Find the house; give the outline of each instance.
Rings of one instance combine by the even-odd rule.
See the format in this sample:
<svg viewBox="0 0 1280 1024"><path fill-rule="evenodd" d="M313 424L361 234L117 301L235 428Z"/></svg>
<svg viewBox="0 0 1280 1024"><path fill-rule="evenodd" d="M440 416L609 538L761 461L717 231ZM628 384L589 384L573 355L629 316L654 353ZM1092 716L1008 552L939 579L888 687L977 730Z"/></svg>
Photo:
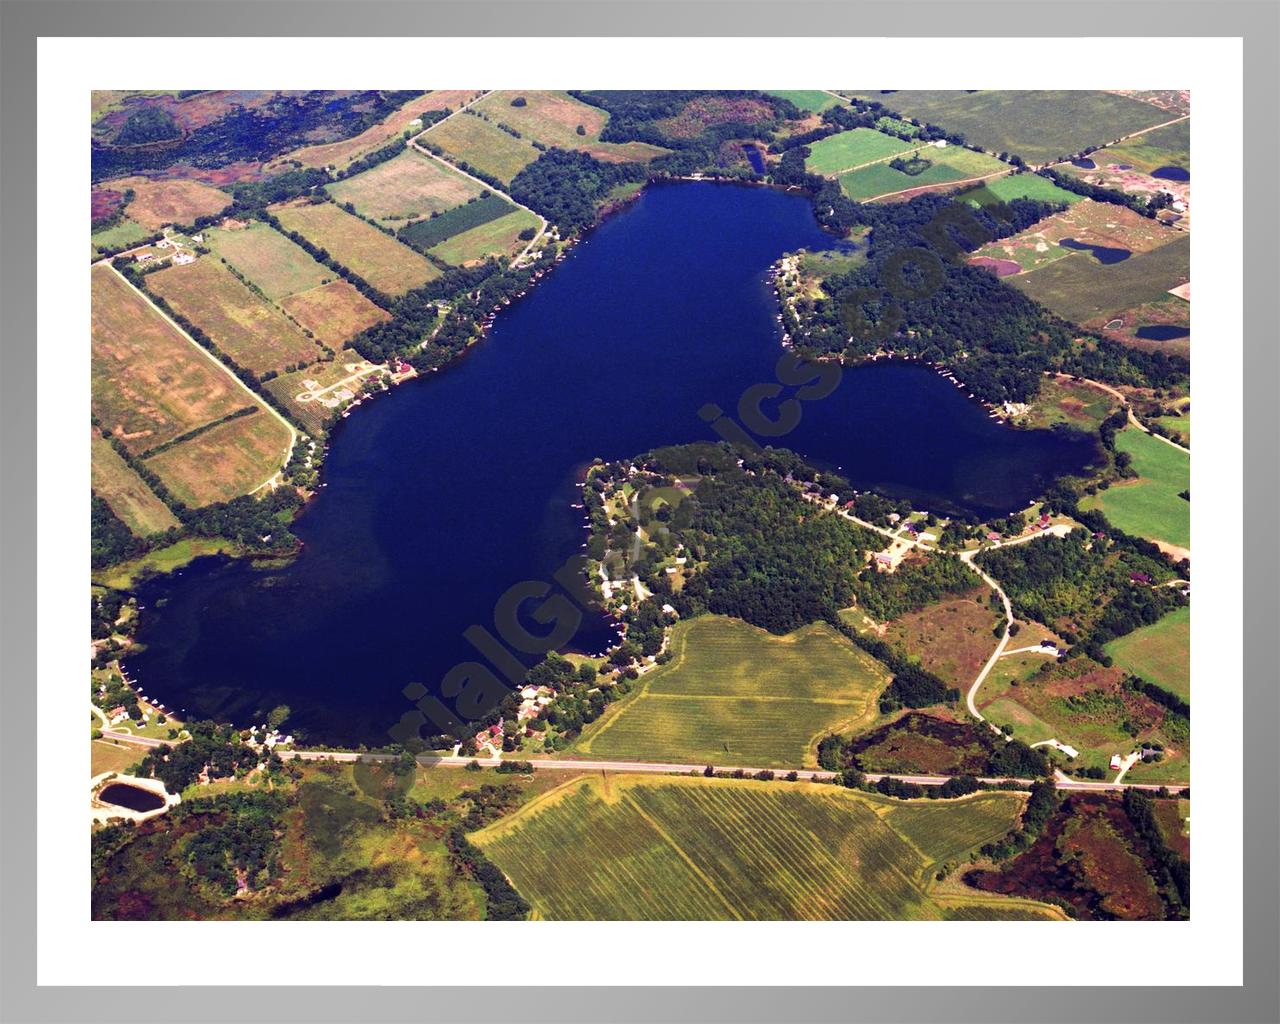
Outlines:
<svg viewBox="0 0 1280 1024"><path fill-rule="evenodd" d="M1055 642L1049 639L1043 639L1040 643L1040 648L1046 652L1057 653L1057 647Z"/></svg>
<svg viewBox="0 0 1280 1024"><path fill-rule="evenodd" d="M999 541L1002 535L997 532L992 531L987 533L986 539L990 541Z"/></svg>
<svg viewBox="0 0 1280 1024"><path fill-rule="evenodd" d="M1111 757L1110 762L1109 762L1111 770L1120 770L1123 765L1123 758L1120 754L1116 754Z"/></svg>
<svg viewBox="0 0 1280 1024"><path fill-rule="evenodd" d="M1074 759L1079 756L1079 751L1070 745L1059 743L1056 747L1069 758Z"/></svg>
<svg viewBox="0 0 1280 1024"><path fill-rule="evenodd" d="M1035 527L1040 530L1044 530L1048 528L1050 524L1050 516L1046 513L1041 515Z"/></svg>
<svg viewBox="0 0 1280 1024"><path fill-rule="evenodd" d="M526 685L520 692L521 697L526 700L530 700L534 698L538 695L538 688L532 685Z"/></svg>
<svg viewBox="0 0 1280 1024"><path fill-rule="evenodd" d="M1130 574L1130 580L1133 582L1145 585L1149 585L1152 583L1152 579L1150 575L1144 572L1134 572Z"/></svg>

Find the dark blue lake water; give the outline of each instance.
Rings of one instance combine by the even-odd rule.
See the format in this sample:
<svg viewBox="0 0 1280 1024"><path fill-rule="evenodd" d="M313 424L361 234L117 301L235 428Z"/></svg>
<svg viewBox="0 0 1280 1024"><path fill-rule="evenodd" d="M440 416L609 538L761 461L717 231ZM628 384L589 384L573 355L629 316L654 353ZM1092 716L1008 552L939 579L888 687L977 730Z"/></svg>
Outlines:
<svg viewBox="0 0 1280 1024"><path fill-rule="evenodd" d="M148 648L127 663L147 694L187 713L248 724L282 702L294 710L287 726L314 739L378 744L409 705L401 689L415 680L433 689L449 667L477 656L461 635L472 623L492 624L494 601L514 582L548 578L585 540L576 484L591 459L629 457L661 444L716 438L697 412L708 401L732 411L747 386L773 380L780 347L767 268L784 251L833 245L813 219L807 200L764 189L706 183L656 186L589 236L558 269L497 319L487 339L457 365L363 406L334 431L322 491L295 525L304 550L288 567L269 572L210 558L143 590L140 639ZM911 497L921 506L989 514L1021 508L1055 476L1080 469L1096 454L1092 441L1079 435L1005 429L939 375L917 365L879 364L847 372L833 396L805 403L800 427L779 442L844 473L858 486ZM581 642L592 646L603 632L597 621Z"/></svg>
<svg viewBox="0 0 1280 1024"><path fill-rule="evenodd" d="M1091 243L1084 243L1072 238L1059 239L1059 245L1070 249L1089 252L1101 263L1105 265L1111 265L1128 259L1132 254L1130 250L1114 247L1109 247Z"/></svg>
<svg viewBox="0 0 1280 1024"><path fill-rule="evenodd" d="M1185 168L1174 165L1168 165L1154 169L1151 177L1167 180L1182 182L1190 181L1190 172Z"/></svg>
<svg viewBox="0 0 1280 1024"><path fill-rule="evenodd" d="M1139 327L1135 332L1136 337L1147 340L1167 341L1189 337L1190 331L1189 326L1169 325L1150 325Z"/></svg>

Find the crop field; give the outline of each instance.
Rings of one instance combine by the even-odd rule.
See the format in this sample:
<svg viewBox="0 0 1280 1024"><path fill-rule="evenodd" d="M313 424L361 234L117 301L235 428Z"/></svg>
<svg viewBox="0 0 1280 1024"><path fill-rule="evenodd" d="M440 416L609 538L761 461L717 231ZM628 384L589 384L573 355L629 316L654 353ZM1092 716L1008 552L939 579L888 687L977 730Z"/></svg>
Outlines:
<svg viewBox="0 0 1280 1024"><path fill-rule="evenodd" d="M919 156L931 162L930 166L920 173L913 175L897 170L884 161L841 174L839 178L842 191L852 199L862 201L884 197L891 194L986 177L1010 170L1010 166L991 156L962 148L950 146L942 150L927 148L919 150Z"/></svg>
<svg viewBox="0 0 1280 1024"><path fill-rule="evenodd" d="M625 775L572 782L537 799L512 816L470 837L498 865L541 918L568 920L847 920L940 919L945 911L930 898L923 879L933 861L891 826L888 800L817 784L676 778L655 779ZM954 850L967 834L990 839L997 820L1005 832L1016 822L1021 800L1012 796L998 804L932 803L902 825L931 851Z"/></svg>
<svg viewBox="0 0 1280 1024"><path fill-rule="evenodd" d="M806 160L806 169L813 174L834 175L846 170L892 157L920 147L918 142L907 141L871 128L860 127L821 139L810 146L810 155Z"/></svg>
<svg viewBox="0 0 1280 1024"><path fill-rule="evenodd" d="M131 187L136 195L126 208L126 216L151 232L169 224L189 224L200 217L218 214L232 203L232 196L214 187L194 180L180 179L154 181L140 176L105 183L105 187L120 191Z"/></svg>
<svg viewBox="0 0 1280 1024"><path fill-rule="evenodd" d="M1166 166L1174 166L1191 171L1190 154L1191 120L1187 119L1152 131L1114 146L1090 154L1090 159L1099 164L1108 163L1128 164L1137 171L1147 174Z"/></svg>
<svg viewBox="0 0 1280 1024"><path fill-rule="evenodd" d="M605 162L646 161L669 151L664 148L643 142L609 143L600 141L600 134L610 117L606 111L582 102L565 92L544 90L508 91L498 90L473 105L493 122L503 124L520 132L523 137L563 149L581 150ZM511 101L523 96L524 106L513 106Z"/></svg>
<svg viewBox="0 0 1280 1024"><path fill-rule="evenodd" d="M798 108L803 111L820 112L832 106L844 103L839 97L822 90L769 90L770 94L790 101Z"/></svg>
<svg viewBox="0 0 1280 1024"><path fill-rule="evenodd" d="M1116 665L1148 681L1181 697L1189 703L1190 697L1190 607L1183 607L1170 612L1158 621L1107 644L1105 649Z"/></svg>
<svg viewBox="0 0 1280 1024"><path fill-rule="evenodd" d="M1132 467L1139 475L1137 479L1120 481L1090 497L1082 505L1100 508L1115 526L1128 533L1185 548L1190 546L1190 502L1178 496L1190 488L1190 456L1163 441L1133 428L1127 428L1116 435L1116 448L1130 454Z"/></svg>
<svg viewBox="0 0 1280 1024"><path fill-rule="evenodd" d="M409 101L382 121L351 138L334 142L307 146L287 154L268 168L274 173L284 169L287 161L296 161L307 167L333 167L340 171L358 159L382 147L411 127L410 123L426 112L458 108L477 94L472 90L436 90Z"/></svg>
<svg viewBox="0 0 1280 1024"><path fill-rule="evenodd" d="M878 101L898 113L963 134L968 143L978 145L989 152L1015 154L1034 166L1050 163L1091 146L1103 146L1126 135L1160 124L1174 116L1148 103L1102 91L1078 90L913 90L891 91L841 90L852 96Z"/></svg>
<svg viewBox="0 0 1280 1024"><path fill-rule="evenodd" d="M1083 201L1083 197L1062 188L1049 179L1040 175L1031 173L1020 173L994 179L981 186L988 193L1004 203L1017 198L1024 198L1071 205ZM979 195L975 193L974 199L979 199Z"/></svg>
<svg viewBox="0 0 1280 1024"><path fill-rule="evenodd" d="M179 333L109 266L95 267L91 273L92 351L92 410L106 431L115 432L134 453L147 450L231 413L252 401L230 374Z"/></svg>
<svg viewBox="0 0 1280 1024"><path fill-rule="evenodd" d="M452 160L464 162L469 166L508 184L520 170L537 159L540 154L528 139L517 139L500 129L496 124L474 115L461 113L431 128L421 141L441 147Z"/></svg>
<svg viewBox="0 0 1280 1024"><path fill-rule="evenodd" d="M941 863L960 858L973 849L1007 834L1021 810L1023 796L1005 792L980 792L954 805L950 813L938 814L936 802L924 801L894 801L882 815L884 822L914 845L930 862Z"/></svg>
<svg viewBox="0 0 1280 1024"><path fill-rule="evenodd" d="M238 364L257 374L311 362L321 354L317 346L276 309L266 303L217 260L206 257L184 266L172 266L148 276L147 287L207 334L221 351Z"/></svg>
<svg viewBox="0 0 1280 1024"><path fill-rule="evenodd" d="M431 254L453 265L462 265L475 261L481 261L489 256L510 256L518 253L525 244L518 237L523 230L537 227L539 222L535 215L524 209L515 209L510 213L451 237L430 250Z"/></svg>
<svg viewBox="0 0 1280 1024"><path fill-rule="evenodd" d="M362 215L385 225L391 225L441 212L459 205L480 194L483 186L410 147L395 157L345 180L326 186L328 192L340 205L350 203Z"/></svg>
<svg viewBox="0 0 1280 1024"><path fill-rule="evenodd" d="M1077 251L1038 270L1008 278L1008 282L1065 319L1079 323L1161 299L1168 291L1190 280L1190 236L1181 233L1176 239L1149 252L1140 252L1120 262L1109 265L1102 264L1086 252Z"/></svg>
<svg viewBox="0 0 1280 1024"><path fill-rule="evenodd" d="M780 638L735 619L705 616L676 625L672 638L673 660L642 678L635 691L584 733L574 749L584 755L663 761L697 761L789 769L815 763L815 742L830 732L855 730L876 720L878 696L888 681L888 670L825 625L812 625Z"/></svg>
<svg viewBox="0 0 1280 1024"><path fill-rule="evenodd" d="M116 515L139 537L145 537L179 525L177 518L102 436L94 436L91 443L91 476L93 492L106 501Z"/></svg>
<svg viewBox="0 0 1280 1024"><path fill-rule="evenodd" d="M209 248L251 282L273 301L322 285L334 279L335 273L314 260L306 251L265 223L256 222L237 230L210 230L205 233L205 241Z"/></svg>
<svg viewBox="0 0 1280 1024"><path fill-rule="evenodd" d="M116 251L123 247L134 245L151 236L152 232L125 217L111 227L92 233L91 244L95 255L110 251Z"/></svg>
<svg viewBox="0 0 1280 1024"><path fill-rule="evenodd" d="M381 292L394 296L399 296L440 276L440 271L422 256L358 218L347 213L332 203L275 206L270 209L287 231L295 231L317 246L326 250L337 261Z"/></svg>
<svg viewBox="0 0 1280 1024"><path fill-rule="evenodd" d="M376 323L389 319L389 315L365 296L347 281L339 279L312 289L291 295L281 300L280 305L305 329L310 331L318 340L334 349L339 348L357 334Z"/></svg>
<svg viewBox="0 0 1280 1024"><path fill-rule="evenodd" d="M444 213L406 225L398 233L398 237L421 251L425 251L455 235L495 220L517 209L514 205L498 195L492 194L453 208Z"/></svg>
<svg viewBox="0 0 1280 1024"><path fill-rule="evenodd" d="M888 624L884 639L905 652L925 668L953 686L965 687L971 683L997 644L992 628L1001 620L987 599L991 592L984 587L978 587L964 595L932 604L903 616Z"/></svg>
<svg viewBox="0 0 1280 1024"><path fill-rule="evenodd" d="M147 465L158 475L173 494L185 504L196 507L230 499L255 489L280 469L289 456L291 437L289 429L272 414L260 409L253 414L229 420L146 459Z"/></svg>

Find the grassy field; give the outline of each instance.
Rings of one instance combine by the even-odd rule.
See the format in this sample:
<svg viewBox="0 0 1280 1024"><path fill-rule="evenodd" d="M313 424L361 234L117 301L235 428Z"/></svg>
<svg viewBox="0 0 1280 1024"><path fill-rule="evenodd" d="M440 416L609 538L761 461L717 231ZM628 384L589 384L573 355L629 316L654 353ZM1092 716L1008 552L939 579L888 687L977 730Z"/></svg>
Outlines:
<svg viewBox="0 0 1280 1024"><path fill-rule="evenodd" d="M288 427L267 411L259 409L256 413L228 421L147 459L146 463L163 481L168 489L185 504L196 507L233 498L257 488L282 467L289 455L291 435Z"/></svg>
<svg viewBox="0 0 1280 1024"><path fill-rule="evenodd" d="M1025 420L1027 425L1037 428L1047 428L1059 423L1095 433L1106 418L1112 415L1120 403L1115 397L1095 387L1069 380L1047 378L1042 381L1040 393L1032 403Z"/></svg>
<svg viewBox="0 0 1280 1024"><path fill-rule="evenodd" d="M95 254L117 250L123 247L132 246L154 233L126 217L111 227L91 234L91 245Z"/></svg>
<svg viewBox="0 0 1280 1024"><path fill-rule="evenodd" d="M598 159L611 162L633 161L646 162L666 152L664 148L641 142L612 143L600 142L600 134L610 117L606 111L582 102L562 91L540 90L498 90L473 105L495 124L502 124L516 130L526 139L538 141L544 145L585 151ZM523 97L524 105L512 106L512 100Z"/></svg>
<svg viewBox="0 0 1280 1024"><path fill-rule="evenodd" d="M1190 697L1190 607L1184 607L1169 613L1152 625L1144 627L1106 645L1106 651L1118 666L1181 697L1189 703Z"/></svg>
<svg viewBox="0 0 1280 1024"><path fill-rule="evenodd" d="M815 624L779 638L734 619L706 616L678 624L672 634L672 660L641 679L635 691L584 733L574 749L584 755L664 761L695 761L786 768L816 763L814 750L817 740L833 731L852 731L870 724L877 717L877 698L889 680L887 670L825 625Z"/></svg>
<svg viewBox="0 0 1280 1024"><path fill-rule="evenodd" d="M1107 163L1129 164L1142 173L1150 174L1153 170L1166 166L1177 166L1189 171L1191 167L1190 152L1191 121L1188 119L1171 125L1167 125L1115 146L1090 154L1090 158L1100 165Z"/></svg>
<svg viewBox="0 0 1280 1024"><path fill-rule="evenodd" d="M205 233L205 241L209 248L262 291L269 299L276 301L335 280L335 273L314 260L306 251L265 223L255 222L239 230L210 230Z"/></svg>
<svg viewBox="0 0 1280 1024"><path fill-rule="evenodd" d="M569 920L846 920L941 919L947 911L931 898L924 880L939 853L952 853L968 838L980 843L1004 833L1017 821L1021 797L994 793L995 799L923 806L898 820L908 839L891 822L900 809L885 799L818 784L617 776L571 782L534 801L515 814L470 837L500 867L541 918ZM984 907L1003 908L998 900L970 904L974 914Z"/></svg>
<svg viewBox="0 0 1280 1024"><path fill-rule="evenodd" d="M136 536L145 537L179 525L177 518L127 463L120 457L107 440L96 435L91 441L91 476L93 492L106 501L113 511Z"/></svg>
<svg viewBox="0 0 1280 1024"><path fill-rule="evenodd" d="M93 582L116 589L131 589L140 579L149 574L166 574L188 564L195 558L218 554L238 557L243 551L237 543L225 539L196 537L181 540L164 548L154 550L139 558L113 566L93 575Z"/></svg>
<svg viewBox="0 0 1280 1024"><path fill-rule="evenodd" d="M919 174L911 175L895 169L885 161L841 174L839 178L842 191L854 200L863 201L913 189L962 181L999 173L1011 168L996 158L959 147L948 147L942 150L927 148L920 151L920 156L930 161L932 165Z"/></svg>
<svg viewBox="0 0 1280 1024"><path fill-rule="evenodd" d="M964 595L938 602L889 622L884 638L950 685L964 688L971 683L998 643L992 629L1001 619L988 601L990 590L980 586Z"/></svg>
<svg viewBox="0 0 1280 1024"><path fill-rule="evenodd" d="M1178 495L1190 487L1190 459L1187 454L1152 436L1133 428L1127 428L1116 435L1116 448L1131 455L1131 466L1139 475L1137 480L1119 482L1089 498L1081 504L1088 508L1098 507L1115 526L1128 533L1186 548L1190 545L1190 503Z"/></svg>
<svg viewBox="0 0 1280 1024"><path fill-rule="evenodd" d="M1125 135L1171 120L1171 114L1147 103L1101 91L1079 90L907 90L890 92L848 90L849 95L879 101L899 113L963 134L969 144L976 144L990 152L1016 154L1035 166L1051 162L1090 146L1102 146Z"/></svg>
<svg viewBox="0 0 1280 1024"><path fill-rule="evenodd" d="M486 174L506 183L541 154L528 139L517 139L481 117L464 113L450 118L429 130L421 142L441 147L452 160L462 161Z"/></svg>
<svg viewBox="0 0 1280 1024"><path fill-rule="evenodd" d="M407 149L397 156L355 176L327 186L326 190L340 204L351 203L360 214L385 225L393 225L453 208L480 194L483 186L413 149Z"/></svg>
<svg viewBox="0 0 1280 1024"><path fill-rule="evenodd" d="M903 140L870 128L860 127L823 138L810 146L810 155L806 160L806 169L814 174L832 175L848 169L881 160L918 148L920 143Z"/></svg>
<svg viewBox="0 0 1280 1024"><path fill-rule="evenodd" d="M462 265L469 262L482 260L489 256L510 256L519 252L526 244L517 237L524 230L538 227L538 219L527 210L517 209L512 212L453 236L430 250L431 254L453 265Z"/></svg>
<svg viewBox="0 0 1280 1024"><path fill-rule="evenodd" d="M1049 179L1037 174L1023 173L996 178L981 187L1004 203L1017 198L1024 198L1073 205L1084 198L1062 188Z"/></svg>
<svg viewBox="0 0 1280 1024"><path fill-rule="evenodd" d="M258 374L311 362L322 354L314 342L308 338L287 318L257 295L216 259L205 257L183 266L172 266L148 276L147 287L209 336L221 351L236 363Z"/></svg>
<svg viewBox="0 0 1280 1024"><path fill-rule="evenodd" d="M438 215L411 223L398 231L398 238L421 250L427 250L456 235L499 218L517 209L514 205L496 194L491 194L487 197L469 202Z"/></svg>
<svg viewBox="0 0 1280 1024"><path fill-rule="evenodd" d="M107 772L123 773L142 758L146 751L139 748L105 740L91 740L91 755L90 762L91 778Z"/></svg>
<svg viewBox="0 0 1280 1024"><path fill-rule="evenodd" d="M133 453L149 449L245 406L250 400L231 375L181 335L110 267L102 265L91 271L92 355L92 409L106 431L116 432Z"/></svg>
<svg viewBox="0 0 1280 1024"><path fill-rule="evenodd" d="M368 299L349 282L339 279L315 288L295 294L281 300L281 306L300 325L329 347L337 349L357 334L376 323L389 319L390 315Z"/></svg>
<svg viewBox="0 0 1280 1024"><path fill-rule="evenodd" d="M843 102L839 97L822 90L769 90L770 94L790 101L802 111L819 112Z"/></svg>
<svg viewBox="0 0 1280 1024"><path fill-rule="evenodd" d="M332 203L274 206L272 210L286 230L297 232L317 246L328 251L333 258L380 291L393 296L401 295L440 276L440 271L422 256L358 218L347 213Z"/></svg>
<svg viewBox="0 0 1280 1024"><path fill-rule="evenodd" d="M1180 234L1175 240L1149 252L1140 252L1119 263L1103 265L1086 252L1077 251L1032 273L1018 274L1005 280L1062 317L1077 323L1159 299L1171 289L1190 279L1190 235Z"/></svg>
<svg viewBox="0 0 1280 1024"><path fill-rule="evenodd" d="M136 195L126 208L127 217L152 233L167 224L190 224L200 217L218 214L232 203L232 196L212 186L194 180L180 179L155 181L139 176L104 183L103 187L121 191L131 187Z"/></svg>

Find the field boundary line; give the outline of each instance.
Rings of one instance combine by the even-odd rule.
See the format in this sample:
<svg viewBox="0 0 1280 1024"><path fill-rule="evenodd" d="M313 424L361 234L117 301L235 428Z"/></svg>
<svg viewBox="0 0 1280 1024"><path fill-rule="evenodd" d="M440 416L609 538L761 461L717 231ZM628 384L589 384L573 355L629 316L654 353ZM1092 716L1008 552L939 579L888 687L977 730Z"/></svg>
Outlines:
<svg viewBox="0 0 1280 1024"><path fill-rule="evenodd" d="M147 305L197 350L251 397L252 401L265 410L285 426L289 434L289 442L281 463L281 468L274 471L267 479L247 493L252 494L268 486L273 486L291 456L297 441L297 430L282 415L235 374L212 353L193 338L152 300L146 292L138 288L107 259L106 265L129 289L142 298Z"/></svg>

